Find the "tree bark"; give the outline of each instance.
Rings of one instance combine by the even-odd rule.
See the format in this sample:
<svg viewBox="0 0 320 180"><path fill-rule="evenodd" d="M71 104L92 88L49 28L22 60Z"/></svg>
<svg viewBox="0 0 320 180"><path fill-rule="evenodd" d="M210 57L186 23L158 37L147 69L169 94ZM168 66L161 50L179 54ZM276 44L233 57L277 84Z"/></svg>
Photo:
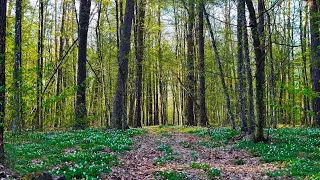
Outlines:
<svg viewBox="0 0 320 180"><path fill-rule="evenodd" d="M13 120L12 129L13 133L16 133L17 131L21 132L22 116L22 106L21 85L22 81L21 62L21 23L22 17L21 19L22 13L22 0L16 0L15 29L15 44L14 65L13 79L14 95L14 109Z"/></svg>
<svg viewBox="0 0 320 180"><path fill-rule="evenodd" d="M311 71L312 89L314 94L312 102L312 104L314 115L314 119L313 126L316 127L320 127L320 96L319 98L320 90L320 47L319 49L320 43L320 34L319 25L318 23L320 19L319 16L319 1L315 0L310 0L310 22L311 44L311 57L312 61L311 66Z"/></svg>
<svg viewBox="0 0 320 180"><path fill-rule="evenodd" d="M248 118L249 124L249 132L250 134L254 132L255 130L255 114L253 92L253 81L251 65L249 49L248 36L248 32L246 26L243 31L244 35L243 37L244 39L244 57L246 61L246 69L248 85L248 96L249 114ZM245 25L247 24L246 17L245 20Z"/></svg>
<svg viewBox="0 0 320 180"><path fill-rule="evenodd" d="M125 104L125 100L126 96L125 95L127 86L128 72L128 58L130 50L131 29L132 25L132 21L134 14L134 0L127 0L126 3L126 8L125 13L124 22L121 28L120 43L120 48L118 54L118 74L117 81L116 90L114 98L114 104L111 121L112 123L112 128L115 129L122 129L124 119L122 119L126 117L122 115L126 114Z"/></svg>
<svg viewBox="0 0 320 180"><path fill-rule="evenodd" d="M193 37L194 31L193 33L194 27L194 21L195 17L194 12L194 1L192 0L188 0L188 23L187 28L188 26L187 43L187 71L186 94L187 98L186 105L186 111L187 125L192 126L196 125L195 124L194 107L194 91L195 87L194 74L194 35Z"/></svg>
<svg viewBox="0 0 320 180"><path fill-rule="evenodd" d="M204 18L203 9L204 3L203 5L203 0L200 0L199 7L198 11L199 11L198 17L199 19L199 71L200 75L199 79L200 83L199 89L200 109L200 125L202 126L206 126L208 123L206 108L206 96L205 89L206 91L205 76L205 72L204 45Z"/></svg>
<svg viewBox="0 0 320 180"><path fill-rule="evenodd" d="M141 102L142 96L141 98L142 90L142 63L144 56L144 25L145 9L144 11L145 6L145 2L144 0L140 0L139 2L137 18L137 40L136 59L136 74L137 72L136 79L136 96L135 117L134 115L135 121L135 127L142 127L141 122Z"/></svg>
<svg viewBox="0 0 320 180"><path fill-rule="evenodd" d="M265 63L264 48L261 44L260 40L261 36L265 33L261 32L263 28L261 24L262 19L260 19L260 25L258 28L258 24L255 11L253 4L251 0L246 0L247 7L249 11L250 22L252 33L253 42L254 50L256 61L256 102L258 117L256 132L255 137L255 142L265 141L264 135L263 134L263 130L265 122L265 106L264 101L265 81ZM259 12L260 16L258 17L262 18L263 14ZM259 0L259 5L261 2L263 0Z"/></svg>
<svg viewBox="0 0 320 180"><path fill-rule="evenodd" d="M79 22L79 38L78 59L77 80L77 86L76 103L75 107L76 117L75 129L84 129L86 128L88 123L86 119L87 114L86 103L86 78L87 74L86 70L87 48L87 40L89 21L91 2L91 0L82 0L80 1Z"/></svg>
<svg viewBox="0 0 320 180"><path fill-rule="evenodd" d="M6 58L5 54L6 48L6 22L7 0L0 0L0 25L1 23L0 30L0 164L4 164L5 160L4 143L4 127L5 107L5 90L6 86L5 85L6 81L5 72L6 74L5 67L5 62Z"/></svg>
<svg viewBox="0 0 320 180"><path fill-rule="evenodd" d="M238 96L240 115L241 127L241 131L243 132L247 132L248 130L246 116L246 110L244 98L244 91L245 87L244 82L244 66L243 57L244 59L243 50L243 30L245 27L245 20L244 22L245 16L245 0L238 0L237 11L238 11L237 22L237 30L238 50Z"/></svg>
<svg viewBox="0 0 320 180"><path fill-rule="evenodd" d="M43 122L42 121L42 91L43 85L42 87L43 68L43 47L44 27L44 13L43 0L40 0L39 3L39 21L38 40L38 49L37 74L37 104L36 119L35 130L42 129Z"/></svg>

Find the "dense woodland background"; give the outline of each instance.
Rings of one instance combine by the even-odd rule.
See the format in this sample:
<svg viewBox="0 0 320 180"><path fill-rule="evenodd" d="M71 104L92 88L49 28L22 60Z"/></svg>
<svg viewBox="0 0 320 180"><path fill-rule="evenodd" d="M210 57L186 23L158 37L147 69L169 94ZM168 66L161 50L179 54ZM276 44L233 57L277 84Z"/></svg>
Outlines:
<svg viewBox="0 0 320 180"><path fill-rule="evenodd" d="M240 127L243 132L252 132L257 128L256 141L264 141L263 128L283 126L320 126L320 106L318 94L320 89L319 50L320 41L319 24L319 0L304 1L300 0L239 0L235 1L227 0L208 1L196 0L92 0L73 1L69 0L1 0L0 7L1 93L1 128L16 133L29 130L44 131L64 128L111 127L121 129L153 125L228 126L233 128Z"/></svg>

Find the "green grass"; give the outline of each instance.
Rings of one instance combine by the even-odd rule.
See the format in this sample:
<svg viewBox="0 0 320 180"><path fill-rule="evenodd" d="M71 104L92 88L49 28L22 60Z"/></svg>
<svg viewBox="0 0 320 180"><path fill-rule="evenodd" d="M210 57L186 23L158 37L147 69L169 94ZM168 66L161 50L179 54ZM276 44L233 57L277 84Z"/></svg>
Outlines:
<svg viewBox="0 0 320 180"><path fill-rule="evenodd" d="M221 171L217 169L213 168L211 168L206 172L208 173L206 173L208 178L211 179L215 178L213 177L221 176Z"/></svg>
<svg viewBox="0 0 320 180"><path fill-rule="evenodd" d="M156 148L158 151L162 151L163 153L162 152L161 156L155 158L155 163L158 165L163 165L171 161L177 160L178 153L174 152L172 148L169 145L163 144L161 145Z"/></svg>
<svg viewBox="0 0 320 180"><path fill-rule="evenodd" d="M209 138L204 138L204 140L199 142L200 147L201 146L210 147L217 147L225 145L227 145L233 137L234 137L241 133L239 131L227 128L213 128L215 129L210 129L210 135L208 129L191 129L186 132L192 134L202 137L207 137Z"/></svg>
<svg viewBox="0 0 320 180"><path fill-rule="evenodd" d="M193 160L190 164L190 167L194 169L200 169L205 171L209 170L210 166L209 164L198 162L200 163L193 162Z"/></svg>
<svg viewBox="0 0 320 180"><path fill-rule="evenodd" d="M253 152L255 156L260 156L264 162L273 162L284 163L286 170L280 170L275 172L267 173L271 176L284 176L307 177L313 179L320 179L320 129L310 129L299 128L295 129L285 128L275 130L271 130L271 141L269 144L261 143L256 143L256 144L251 141L243 141L239 143L234 147L239 148L243 148Z"/></svg>
<svg viewBox="0 0 320 180"><path fill-rule="evenodd" d="M159 176L160 176L165 179L168 180L188 180L190 179L187 174L178 172L176 171L167 171L169 172L163 171L159 171L155 174Z"/></svg>
<svg viewBox="0 0 320 180"><path fill-rule="evenodd" d="M141 129L132 129L125 131L108 131L104 132L100 130L89 129L84 131L76 131L61 133L55 133L51 132L47 133L36 133L26 134L19 136L12 136L6 137L7 142L6 147L6 154L12 170L22 176L32 173L43 172L48 172L55 175L65 176L68 180L74 178L79 179L83 178L88 179L93 179L98 178L103 173L110 173L110 167L119 163L117 159L117 154L125 151L130 150L130 146L134 143L130 138L134 136L146 133L146 131Z"/></svg>

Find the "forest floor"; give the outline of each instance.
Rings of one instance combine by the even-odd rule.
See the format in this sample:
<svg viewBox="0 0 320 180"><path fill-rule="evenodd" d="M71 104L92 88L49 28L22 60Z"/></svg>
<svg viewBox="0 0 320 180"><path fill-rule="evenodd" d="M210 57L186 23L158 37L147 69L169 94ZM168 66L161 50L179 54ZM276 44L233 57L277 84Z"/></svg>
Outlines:
<svg viewBox="0 0 320 180"><path fill-rule="evenodd" d="M200 136L183 132L178 129L172 128L164 128L160 132L155 128L148 128L149 132L145 135L134 137L135 144L132 150L119 157L121 165L112 167L112 172L105 179L151 179L201 179L270 179L265 172L272 172L281 168L281 166L276 166L270 163L261 163L260 157L253 157L251 153L241 149L234 149L233 146L236 142L232 140L225 144L208 144L210 139L206 136Z"/></svg>
<svg viewBox="0 0 320 180"><path fill-rule="evenodd" d="M41 178L49 180L58 179L118 179L130 180L167 179L171 180L226 179L320 179L320 129L304 128L282 128L270 130L269 143L253 143L248 136L241 137L239 131L226 128L214 128L210 129L198 127L166 126L154 126L141 129L130 129L126 131L118 131L102 129L89 129L82 131L48 132L26 133L17 136L5 135L5 147L8 166L0 166L0 178L29 179Z"/></svg>

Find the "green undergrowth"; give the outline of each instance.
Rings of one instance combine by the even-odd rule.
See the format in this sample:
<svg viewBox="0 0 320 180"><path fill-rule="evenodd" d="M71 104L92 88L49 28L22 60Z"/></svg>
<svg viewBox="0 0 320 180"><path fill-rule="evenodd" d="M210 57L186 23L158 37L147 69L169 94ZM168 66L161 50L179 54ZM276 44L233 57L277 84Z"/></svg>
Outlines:
<svg viewBox="0 0 320 180"><path fill-rule="evenodd" d="M207 128L195 126L194 127L190 126L175 126L165 125L161 125L159 126L151 126L143 127L146 129L156 134L158 134L162 135L166 133L166 134L179 133L187 133L191 131L207 130L205 129Z"/></svg>
<svg viewBox="0 0 320 180"><path fill-rule="evenodd" d="M33 133L16 136L12 136L6 137L7 142L6 147L6 155L12 170L23 176L33 173L42 172L48 172L55 175L64 176L68 179L76 178L77 179L93 179L98 178L103 173L109 174L111 165L112 166L119 163L116 155L125 151L130 150L130 146L134 143L131 137L146 133L146 131L141 129L130 129L126 131L105 131L94 129L90 129L82 131L73 131L62 133L56 133L52 132L44 133Z"/></svg>
<svg viewBox="0 0 320 180"><path fill-rule="evenodd" d="M271 140L269 144L261 143L254 143L251 141L243 141L238 143L235 147L238 148L243 148L253 152L253 155L262 157L262 161L267 162L275 162L284 164L286 169L268 173L271 176L292 176L304 178L316 179L320 179L320 129L302 128L293 129L287 128L282 128L275 130L271 130L270 135Z"/></svg>
<svg viewBox="0 0 320 180"><path fill-rule="evenodd" d="M178 158L178 153L174 152L172 148L169 145L163 144L161 145L156 148L158 151L162 151L163 152L160 156L155 158L155 163L158 165L163 165L171 161L177 160Z"/></svg>
<svg viewBox="0 0 320 180"><path fill-rule="evenodd" d="M211 147L217 147L221 146L226 145L236 136L240 134L240 132L239 131L227 128L214 128L212 129L199 129L191 130L187 131L187 133L196 135L202 137L206 137L208 138L204 138L202 142L201 140L199 143L200 146Z"/></svg>
<svg viewBox="0 0 320 180"><path fill-rule="evenodd" d="M161 177L167 180L191 180L191 178L189 178L187 174L181 172L173 171L159 171L155 174L158 176L162 176Z"/></svg>

